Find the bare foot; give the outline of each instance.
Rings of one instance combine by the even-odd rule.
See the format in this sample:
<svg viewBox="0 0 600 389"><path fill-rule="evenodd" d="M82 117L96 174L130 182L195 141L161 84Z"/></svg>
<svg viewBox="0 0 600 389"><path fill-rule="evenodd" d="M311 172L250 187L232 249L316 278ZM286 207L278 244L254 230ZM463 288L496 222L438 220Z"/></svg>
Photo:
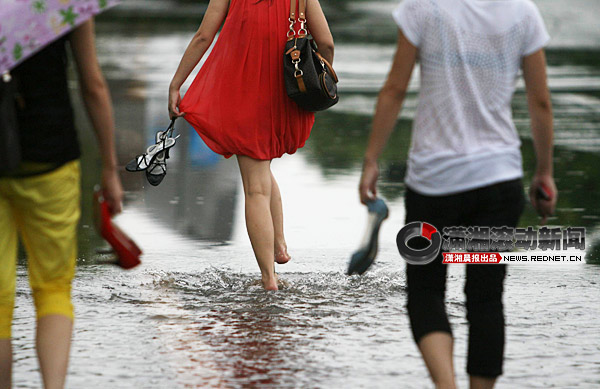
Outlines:
<svg viewBox="0 0 600 389"><path fill-rule="evenodd" d="M287 250L287 246L284 242L283 244L280 244L276 245L275 250L275 262L279 264L284 264L290 261L292 257L288 254Z"/></svg>
<svg viewBox="0 0 600 389"><path fill-rule="evenodd" d="M263 282L263 286L265 290L269 290L274 291L280 290L279 289L277 285L278 284L271 284L267 285L264 283Z"/></svg>
<svg viewBox="0 0 600 389"><path fill-rule="evenodd" d="M274 277L269 279L263 277L262 280L263 288L266 290L278 290L278 277L275 275Z"/></svg>

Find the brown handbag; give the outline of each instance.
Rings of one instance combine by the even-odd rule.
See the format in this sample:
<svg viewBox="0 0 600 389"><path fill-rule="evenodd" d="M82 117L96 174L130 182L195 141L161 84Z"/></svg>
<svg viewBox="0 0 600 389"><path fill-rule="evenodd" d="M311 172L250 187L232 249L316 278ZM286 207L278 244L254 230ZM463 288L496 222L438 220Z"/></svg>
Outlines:
<svg viewBox="0 0 600 389"><path fill-rule="evenodd" d="M299 0L298 18L296 18L296 0L291 0L289 21L290 28L287 34L287 40L284 53L284 77L286 89L288 96L304 109L310 111L320 111L329 108L338 102L337 86L338 78L332 66L322 57L314 40L310 37L306 28L306 0ZM300 24L300 29L296 32L294 27L297 20Z"/></svg>

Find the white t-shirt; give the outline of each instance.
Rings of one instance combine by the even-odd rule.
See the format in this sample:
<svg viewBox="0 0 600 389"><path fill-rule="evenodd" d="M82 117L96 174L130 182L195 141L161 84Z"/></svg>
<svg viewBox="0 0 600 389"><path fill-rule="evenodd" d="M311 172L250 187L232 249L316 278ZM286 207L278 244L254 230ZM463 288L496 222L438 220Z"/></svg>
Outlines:
<svg viewBox="0 0 600 389"><path fill-rule="evenodd" d="M523 57L536 52L548 43L549 37L538 9L531 0L404 0L393 12L394 19L408 40L419 49L418 58L420 65L420 88L417 112L414 122L407 172L405 182L412 190L428 195L442 195L456 193L522 177L522 163L519 138L512 119L511 102Z"/></svg>

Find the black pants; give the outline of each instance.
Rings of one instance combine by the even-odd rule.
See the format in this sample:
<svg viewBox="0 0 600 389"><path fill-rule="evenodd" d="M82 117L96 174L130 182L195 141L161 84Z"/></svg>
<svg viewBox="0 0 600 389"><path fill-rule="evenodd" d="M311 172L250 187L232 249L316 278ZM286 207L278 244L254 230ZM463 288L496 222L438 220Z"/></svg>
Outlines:
<svg viewBox="0 0 600 389"><path fill-rule="evenodd" d="M448 196L427 196L419 194L408 188L405 197L406 213L406 223L417 221L428 222L441 231L444 227L463 226L516 227L525 203L521 179L516 179ZM466 294L467 319L469 323L468 358L467 373L475 376L496 377L502 374L505 333L502 297L506 265L495 265L476 264L466 266L466 282L464 290ZM421 338L431 332L440 331L452 334L444 304L447 265L442 264L442 253L428 265L407 265L408 302L407 307L414 339L418 343Z"/></svg>

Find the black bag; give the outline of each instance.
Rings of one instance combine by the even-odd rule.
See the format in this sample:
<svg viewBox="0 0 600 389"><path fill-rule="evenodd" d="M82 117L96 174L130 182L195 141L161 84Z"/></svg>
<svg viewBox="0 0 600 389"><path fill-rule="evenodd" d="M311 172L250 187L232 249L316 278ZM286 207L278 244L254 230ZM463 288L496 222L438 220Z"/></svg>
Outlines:
<svg viewBox="0 0 600 389"><path fill-rule="evenodd" d="M0 175L8 173L14 170L19 166L21 159L20 145L18 133L18 126L15 102L16 94L17 96L15 81L7 72L0 77Z"/></svg>
<svg viewBox="0 0 600 389"><path fill-rule="evenodd" d="M338 102L337 87L338 78L332 66L321 56L313 39L308 37L308 31L304 28L306 21L305 16L306 0L300 0L299 21L301 26L297 34L294 28L296 7L296 0L291 0L290 17L290 28L284 54L284 79L288 96L302 108L309 111L320 111L329 108Z"/></svg>

